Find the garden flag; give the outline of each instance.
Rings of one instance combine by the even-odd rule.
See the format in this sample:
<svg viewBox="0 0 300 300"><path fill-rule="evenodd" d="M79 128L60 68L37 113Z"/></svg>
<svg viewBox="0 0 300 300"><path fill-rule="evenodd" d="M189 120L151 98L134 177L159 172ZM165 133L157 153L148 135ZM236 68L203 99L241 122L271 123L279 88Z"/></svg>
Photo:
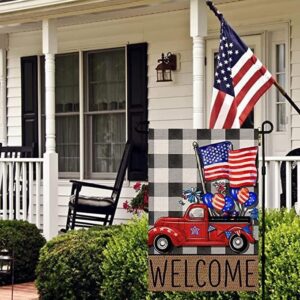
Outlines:
<svg viewBox="0 0 300 300"><path fill-rule="evenodd" d="M271 86L275 82L269 71L264 67L260 61L244 43L232 28L228 24L220 13L216 12L221 24L221 29L219 51L217 59L217 64L212 95L212 100L210 120L209 128L221 129L240 128L243 123L259 99Z"/></svg>
<svg viewBox="0 0 300 300"><path fill-rule="evenodd" d="M149 157L149 186L148 275L148 288L152 291L255 291L258 287L258 187L256 183L256 161L258 138L258 130L250 129L150 129L148 145Z"/></svg>

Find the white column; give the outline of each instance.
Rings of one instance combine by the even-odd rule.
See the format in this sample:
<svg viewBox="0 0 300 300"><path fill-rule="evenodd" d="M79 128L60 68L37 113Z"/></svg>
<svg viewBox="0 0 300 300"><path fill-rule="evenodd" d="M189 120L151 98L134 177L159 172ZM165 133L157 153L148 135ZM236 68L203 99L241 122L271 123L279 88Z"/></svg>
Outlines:
<svg viewBox="0 0 300 300"><path fill-rule="evenodd" d="M58 234L58 156L55 150L56 143L55 142L55 55L57 52L57 39L56 24L55 20L43 20L43 52L45 56L45 103L46 131L46 151L44 154L43 181L44 185L43 190L43 227L44 235L47 241Z"/></svg>
<svg viewBox="0 0 300 300"><path fill-rule="evenodd" d="M190 0L190 34L193 39L193 128L205 128L205 81L204 77L205 71L205 40L204 38L207 34L207 10L205 2L202 0Z"/></svg>
<svg viewBox="0 0 300 300"><path fill-rule="evenodd" d="M7 63L6 62L6 54L8 43L8 39L6 34L2 34L4 35L0 35L0 142L4 145L8 144L7 143L7 116L6 111L7 113L7 102L6 91L7 87L6 74Z"/></svg>

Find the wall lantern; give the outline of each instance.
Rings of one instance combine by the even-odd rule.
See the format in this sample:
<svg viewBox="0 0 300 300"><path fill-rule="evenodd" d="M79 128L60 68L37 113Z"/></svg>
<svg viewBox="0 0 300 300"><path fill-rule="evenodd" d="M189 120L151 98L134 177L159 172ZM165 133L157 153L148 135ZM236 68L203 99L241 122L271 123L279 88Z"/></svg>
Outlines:
<svg viewBox="0 0 300 300"><path fill-rule="evenodd" d="M157 75L157 82L165 82L172 81L171 71L175 71L177 67L176 59L176 55L171 53L172 52L168 52L166 56L162 53L161 59L158 60L158 66L156 67Z"/></svg>
<svg viewBox="0 0 300 300"><path fill-rule="evenodd" d="M0 249L0 276L4 275L7 276L11 276L11 299L13 299L14 283L14 253L12 252L11 256L9 252L7 249Z"/></svg>

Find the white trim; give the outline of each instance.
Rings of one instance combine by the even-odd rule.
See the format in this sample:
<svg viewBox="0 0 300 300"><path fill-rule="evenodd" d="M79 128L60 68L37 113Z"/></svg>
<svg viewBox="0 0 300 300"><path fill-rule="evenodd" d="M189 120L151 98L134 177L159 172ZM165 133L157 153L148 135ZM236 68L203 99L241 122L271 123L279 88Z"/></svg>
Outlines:
<svg viewBox="0 0 300 300"><path fill-rule="evenodd" d="M84 63L83 52L79 50L79 148L80 146L79 155L79 166L80 180L84 180L85 166L84 155L85 151L84 142Z"/></svg>

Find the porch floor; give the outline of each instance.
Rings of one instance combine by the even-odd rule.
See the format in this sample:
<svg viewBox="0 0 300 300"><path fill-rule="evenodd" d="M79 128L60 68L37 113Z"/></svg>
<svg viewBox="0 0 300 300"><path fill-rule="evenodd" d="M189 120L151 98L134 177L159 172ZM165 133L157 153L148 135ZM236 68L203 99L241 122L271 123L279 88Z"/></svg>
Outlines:
<svg viewBox="0 0 300 300"><path fill-rule="evenodd" d="M14 286L13 299L16 300L38 300L39 296L36 288L33 281L28 283L16 284ZM7 285L9 286L4 286L0 287L0 299L3 300L11 300L11 285Z"/></svg>

